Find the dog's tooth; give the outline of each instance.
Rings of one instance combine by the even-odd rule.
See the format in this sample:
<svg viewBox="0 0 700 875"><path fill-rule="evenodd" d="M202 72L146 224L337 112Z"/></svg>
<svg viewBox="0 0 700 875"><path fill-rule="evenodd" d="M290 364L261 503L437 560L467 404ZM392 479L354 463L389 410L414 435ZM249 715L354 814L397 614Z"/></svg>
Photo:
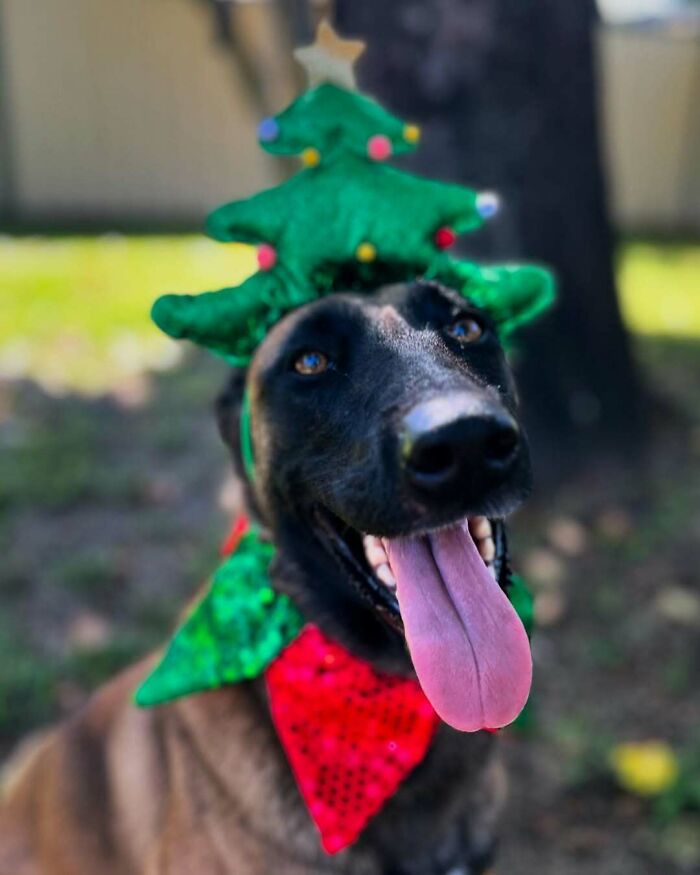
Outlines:
<svg viewBox="0 0 700 875"><path fill-rule="evenodd" d="M469 526L471 533L475 540L483 540L492 537L492 529L491 524L488 518L484 516L477 516L469 520Z"/></svg>
<svg viewBox="0 0 700 875"><path fill-rule="evenodd" d="M366 535L363 539L363 544L366 557L370 565L375 568L387 562L387 555L380 539L374 536Z"/></svg>
<svg viewBox="0 0 700 875"><path fill-rule="evenodd" d="M392 571L388 563L385 562L375 569L375 573L378 579L387 586L391 588L396 588L396 581Z"/></svg>
<svg viewBox="0 0 700 875"><path fill-rule="evenodd" d="M477 546L480 554L486 563L492 562L495 557L495 544L493 538L488 537L477 542Z"/></svg>

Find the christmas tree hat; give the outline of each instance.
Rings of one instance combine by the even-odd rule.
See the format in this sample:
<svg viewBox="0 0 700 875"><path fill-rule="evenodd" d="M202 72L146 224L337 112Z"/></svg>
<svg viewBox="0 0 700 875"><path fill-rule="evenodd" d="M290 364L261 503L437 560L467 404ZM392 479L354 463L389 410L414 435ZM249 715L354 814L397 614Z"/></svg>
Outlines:
<svg viewBox="0 0 700 875"><path fill-rule="evenodd" d="M553 300L553 282L547 270L531 265L484 266L451 257L448 252L459 234L476 229L496 212L498 204L494 195L427 179L397 169L386 163L391 156L415 150L421 137L419 128L403 122L354 89L352 65L362 50L362 43L340 40L324 21L314 45L296 52L309 73L310 87L285 110L259 124L259 141L270 154L300 156L304 168L283 184L215 210L208 218L207 231L217 240L257 245L259 270L240 286L197 295L165 295L156 301L152 316L159 327L174 338L187 338L210 349L236 365L245 365L271 326L292 309L337 290L373 290L381 283L407 281L420 277L434 279L456 289L492 315L503 337L544 310Z"/></svg>

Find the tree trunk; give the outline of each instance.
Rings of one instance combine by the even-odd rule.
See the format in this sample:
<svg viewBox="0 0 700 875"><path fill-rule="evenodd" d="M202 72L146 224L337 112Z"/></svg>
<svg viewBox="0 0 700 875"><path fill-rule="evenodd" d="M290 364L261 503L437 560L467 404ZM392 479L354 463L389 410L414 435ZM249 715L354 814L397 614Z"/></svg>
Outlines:
<svg viewBox="0 0 700 875"><path fill-rule="evenodd" d="M548 465L569 464L574 453L580 461L585 454L620 448L627 454L641 444L642 396L618 308L613 269L613 249L600 156L593 41L596 18L594 0L395 0L379 3L368 0L336 0L336 22L341 34L367 38L368 50L360 64L360 85L401 116L423 125L422 147L410 163L423 173L500 192L505 204L498 219L465 242L464 252L481 259L528 259L552 266L558 276L559 296L557 310L527 332L518 369L526 411L537 445L546 451Z"/></svg>

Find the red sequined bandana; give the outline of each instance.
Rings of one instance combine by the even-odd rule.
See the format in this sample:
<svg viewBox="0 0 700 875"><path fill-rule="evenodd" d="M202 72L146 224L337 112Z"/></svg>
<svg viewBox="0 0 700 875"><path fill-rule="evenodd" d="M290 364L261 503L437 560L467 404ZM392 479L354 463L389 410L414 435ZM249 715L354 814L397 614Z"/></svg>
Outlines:
<svg viewBox="0 0 700 875"><path fill-rule="evenodd" d="M440 720L416 680L380 672L326 636L314 625L307 624L288 598L273 591L267 570L274 549L240 516L222 548L225 559L213 577L208 593L176 632L160 663L135 692L135 701L142 707L156 706L193 693L251 679L264 674L272 719L305 804L319 831L323 848L331 855L351 845L413 769L424 759Z"/></svg>
<svg viewBox="0 0 700 875"><path fill-rule="evenodd" d="M320 835L324 851L332 855L352 844L412 770L424 759L439 719L416 680L381 673L324 635L317 627L309 623L266 669L265 676L272 719L303 799ZM234 553L248 528L248 519L239 516L221 550L225 556Z"/></svg>
<svg viewBox="0 0 700 875"><path fill-rule="evenodd" d="M371 817L377 813L411 771L425 756L439 719L416 681L377 672L368 664L323 635L317 627L309 624L268 668L265 675L273 721L306 805L320 833L323 847L330 854L336 853L355 841Z"/></svg>

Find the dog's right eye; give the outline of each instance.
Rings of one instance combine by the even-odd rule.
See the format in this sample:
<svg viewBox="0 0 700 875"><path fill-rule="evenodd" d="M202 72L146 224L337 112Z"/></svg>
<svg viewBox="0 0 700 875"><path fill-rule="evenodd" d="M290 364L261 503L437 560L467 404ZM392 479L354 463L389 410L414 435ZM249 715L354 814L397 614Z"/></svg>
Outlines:
<svg viewBox="0 0 700 875"><path fill-rule="evenodd" d="M482 337L484 330L480 322L473 317L467 316L458 319L446 328L446 333L463 345L475 342Z"/></svg>
<svg viewBox="0 0 700 875"><path fill-rule="evenodd" d="M324 372L328 369L329 363L328 357L323 353L316 351L305 351L294 360L294 368L297 373L306 376L311 376L320 374Z"/></svg>

